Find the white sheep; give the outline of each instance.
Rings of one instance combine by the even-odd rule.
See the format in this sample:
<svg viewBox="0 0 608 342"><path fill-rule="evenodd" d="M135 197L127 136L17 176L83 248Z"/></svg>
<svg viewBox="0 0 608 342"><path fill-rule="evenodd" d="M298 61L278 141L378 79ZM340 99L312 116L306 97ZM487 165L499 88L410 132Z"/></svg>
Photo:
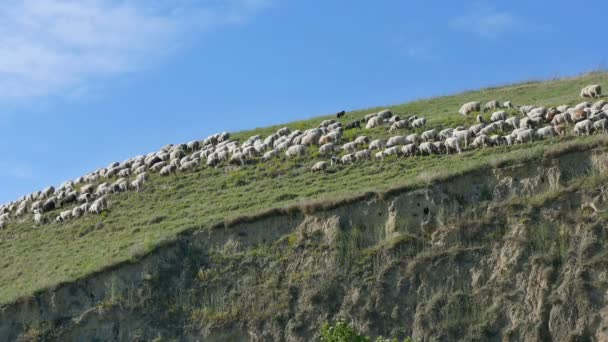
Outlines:
<svg viewBox="0 0 608 342"><path fill-rule="evenodd" d="M446 154L449 154L450 150L454 150L461 154L460 139L456 137L450 137L445 140L444 145L446 149Z"/></svg>
<svg viewBox="0 0 608 342"><path fill-rule="evenodd" d="M586 119L576 123L574 127L574 132L578 137L582 134L590 135L592 130L593 126L592 122L588 119Z"/></svg>
<svg viewBox="0 0 608 342"><path fill-rule="evenodd" d="M371 154L370 150L366 149L362 150L361 150L355 153L355 158L357 161L366 160L370 160L371 158Z"/></svg>
<svg viewBox="0 0 608 342"><path fill-rule="evenodd" d="M502 107L500 103L496 100L489 100L484 106L484 107L483 111L485 112L497 109L499 109Z"/></svg>
<svg viewBox="0 0 608 342"><path fill-rule="evenodd" d="M402 147L401 150L402 154L405 156L411 157L416 155L417 151L417 147L413 142Z"/></svg>
<svg viewBox="0 0 608 342"><path fill-rule="evenodd" d="M321 161L314 164L311 169L312 172L321 172L326 170L327 168L327 162L323 161Z"/></svg>
<svg viewBox="0 0 608 342"><path fill-rule="evenodd" d="M371 141L369 145L369 148L373 150L374 149L380 150L384 148L386 145L386 141L382 139L377 139L372 141Z"/></svg>
<svg viewBox="0 0 608 342"><path fill-rule="evenodd" d="M481 103L479 102L469 102L462 105L458 112L462 115L467 115L473 112L480 112L481 110Z"/></svg>
<svg viewBox="0 0 608 342"><path fill-rule="evenodd" d="M394 136L389 138L386 145L387 147L391 147L399 145L404 145L408 143L410 143L410 141L408 141L406 137L402 136Z"/></svg>
<svg viewBox="0 0 608 342"><path fill-rule="evenodd" d="M350 153L354 153L356 150L357 144L354 142L350 142L345 144L341 147L345 152Z"/></svg>
<svg viewBox="0 0 608 342"><path fill-rule="evenodd" d="M412 127L415 128L425 128L427 120L425 119L427 118L421 117L423 118L418 118L412 121Z"/></svg>
<svg viewBox="0 0 608 342"><path fill-rule="evenodd" d="M398 131L396 130L402 129L406 129L411 127L411 125L409 121L405 120L401 120L393 123L389 129L389 132Z"/></svg>
<svg viewBox="0 0 608 342"><path fill-rule="evenodd" d="M602 89L600 85L594 84L595 85L591 85L587 86L581 90L580 96L584 98L587 97L592 97L599 98L601 95Z"/></svg>
<svg viewBox="0 0 608 342"><path fill-rule="evenodd" d="M306 153L307 149L307 147L303 145L295 145L290 147L289 147L286 152L286 156L289 157L297 157L302 156Z"/></svg>
<svg viewBox="0 0 608 342"><path fill-rule="evenodd" d="M600 131L604 133L608 130L608 119L604 118L603 118L594 122L593 125L594 130L599 132Z"/></svg>
<svg viewBox="0 0 608 342"><path fill-rule="evenodd" d="M386 123L386 120L383 118L379 116L374 116L367 121L366 125L366 129L371 129L382 125Z"/></svg>
<svg viewBox="0 0 608 342"><path fill-rule="evenodd" d="M492 112L490 120L493 122L501 120L507 120L507 112L505 111L498 111L493 113Z"/></svg>
<svg viewBox="0 0 608 342"><path fill-rule="evenodd" d="M437 153L437 149L435 145L433 143L429 142L422 142L418 147L418 149L421 155L430 155L436 153Z"/></svg>
<svg viewBox="0 0 608 342"><path fill-rule="evenodd" d="M433 141L437 140L438 136L438 132L434 129L433 129L425 131L421 135L421 137L423 141Z"/></svg>

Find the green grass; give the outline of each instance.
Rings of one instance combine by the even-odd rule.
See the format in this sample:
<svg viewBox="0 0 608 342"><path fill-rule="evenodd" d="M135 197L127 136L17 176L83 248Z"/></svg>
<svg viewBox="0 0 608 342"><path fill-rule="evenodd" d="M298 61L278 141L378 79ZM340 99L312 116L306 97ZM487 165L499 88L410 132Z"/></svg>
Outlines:
<svg viewBox="0 0 608 342"><path fill-rule="evenodd" d="M383 162L372 162L331 169L325 174L312 174L309 170L313 162L317 160L316 152L298 161L278 159L265 163L254 163L241 168L223 167L215 169L203 168L199 171L165 178L153 175L143 191L119 194L110 197L111 207L106 216L88 216L63 224L52 223L37 228L29 217L25 221L11 225L0 233L0 303L6 303L58 284L72 281L120 262L133 261L155 249L160 244L173 240L180 232L208 228L217 223L245 216L253 216L270 208L301 206L313 202L329 202L362 194L369 191L388 192L394 188L423 186L432 182L473 170L534 158L568 148L586 148L605 141L604 137L595 136L577 139L570 137L559 140L548 140L529 145L470 151L457 156L435 156L404 159L390 158ZM532 104L555 106L566 103L573 104L581 101L578 95L582 86L593 83L608 84L608 73L596 73L574 78L544 82L532 82L418 101L389 107L396 113L411 113L427 117L429 127L453 126L473 123L474 117L463 117L456 113L461 103L473 100L484 101L492 99L510 100L519 105ZM375 138L389 136L384 127L372 130L349 131L345 134L347 141L361 134ZM255 134L267 135L281 126L276 126L235 133L232 137L241 140ZM306 129L315 126L327 116L286 124L292 128ZM348 113L342 121L347 122L379 109L378 108Z"/></svg>

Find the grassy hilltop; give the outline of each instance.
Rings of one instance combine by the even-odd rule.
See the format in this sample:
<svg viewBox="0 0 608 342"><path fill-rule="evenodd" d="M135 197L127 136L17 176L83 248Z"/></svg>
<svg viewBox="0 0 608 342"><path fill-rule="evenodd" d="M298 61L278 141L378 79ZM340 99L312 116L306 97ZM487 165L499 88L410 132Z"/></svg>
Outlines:
<svg viewBox="0 0 608 342"><path fill-rule="evenodd" d="M312 174L309 167L319 159L316 150L299 160L275 159L268 162L253 162L242 168L227 166L216 168L201 167L198 171L163 178L154 173L141 192L129 192L111 195L109 211L100 216L91 215L64 223L53 223L36 228L30 216L22 222L11 225L0 233L0 303L6 303L56 284L71 281L123 261L135 261L159 245L172 239L181 232L196 229L205 229L219 222L229 222L243 216L253 215L272 208L335 200L353 196L369 191L384 191L401 186L423 186L436 179L482 167L529 158L541 157L552 150L568 147L574 144L595 144L601 137L570 138L552 139L532 144L465 152L461 155L406 158L389 158L382 162L371 162L333 168L324 174ZM474 116L462 117L457 112L461 104L469 101L510 100L517 105L531 104L549 106L578 103L580 88L591 83L608 84L608 73L594 73L578 77L542 82L532 82L467 92L455 95L428 99L387 107L399 114L411 113L428 118L427 128L473 124ZM259 134L266 136L282 126L298 129L316 127L321 120L334 117L332 115L270 127L234 133L231 138L241 141L252 135ZM353 130L345 132L345 140L351 140L362 134L372 138L387 137L386 126L371 130ZM345 123L386 107L377 107L348 113L341 121ZM48 215L53 218L57 211Z"/></svg>

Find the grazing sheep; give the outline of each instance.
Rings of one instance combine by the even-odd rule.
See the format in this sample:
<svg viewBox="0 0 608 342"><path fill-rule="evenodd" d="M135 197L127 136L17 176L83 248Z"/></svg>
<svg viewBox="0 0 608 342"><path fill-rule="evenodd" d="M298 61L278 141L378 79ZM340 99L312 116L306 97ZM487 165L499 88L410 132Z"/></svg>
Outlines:
<svg viewBox="0 0 608 342"><path fill-rule="evenodd" d="M388 119L392 117L393 115L391 111L386 109L377 113L377 116L382 118L384 119Z"/></svg>
<svg viewBox="0 0 608 342"><path fill-rule="evenodd" d="M553 125L557 125L570 123L572 122L571 118L570 113L566 112L565 113L557 114L554 116L551 122Z"/></svg>
<svg viewBox="0 0 608 342"><path fill-rule="evenodd" d="M94 214L101 214L103 211L108 209L108 206L107 197L103 196L98 199L92 203L88 209L88 212Z"/></svg>
<svg viewBox="0 0 608 342"><path fill-rule="evenodd" d="M310 146L315 145L319 145L319 141L321 137L320 133L318 132L314 132L316 133L311 133L303 136L301 141L301 145Z"/></svg>
<svg viewBox="0 0 608 342"><path fill-rule="evenodd" d="M588 115L588 114L586 111L582 110L576 110L575 110L572 115L571 113L572 121L576 123L577 122L582 121L587 119Z"/></svg>
<svg viewBox="0 0 608 342"><path fill-rule="evenodd" d="M566 126L562 124L563 125L554 125L554 129L557 135L561 136L565 136L566 134Z"/></svg>
<svg viewBox="0 0 608 342"><path fill-rule="evenodd" d="M446 154L449 154L450 150L452 150L457 151L459 155L461 152L460 139L456 137L450 137L445 140L444 145L446 149Z"/></svg>
<svg viewBox="0 0 608 342"><path fill-rule="evenodd" d="M388 148L383 151L383 157L393 155L399 156L401 153L401 149L400 151L399 146L394 146Z"/></svg>
<svg viewBox="0 0 608 342"><path fill-rule="evenodd" d="M433 129L425 131L421 135L421 139L424 141L433 141L437 140L438 136L438 132L434 129Z"/></svg>
<svg viewBox="0 0 608 342"><path fill-rule="evenodd" d="M514 142L514 137L511 135L506 135L502 137L502 141L508 146L512 146Z"/></svg>
<svg viewBox="0 0 608 342"><path fill-rule="evenodd" d="M471 145L474 148L483 148L487 146L488 144L488 139L487 135L478 135L480 136L475 137Z"/></svg>
<svg viewBox="0 0 608 342"><path fill-rule="evenodd" d="M384 156L383 151L382 151L375 153L375 159L378 160L383 160L384 158Z"/></svg>
<svg viewBox="0 0 608 342"><path fill-rule="evenodd" d="M364 117L363 121L366 122L367 122L372 118L377 116L377 113L369 113L371 114L366 114Z"/></svg>
<svg viewBox="0 0 608 342"><path fill-rule="evenodd" d="M177 168L175 165L167 165L160 170L159 175L162 176L168 176L171 174L176 172Z"/></svg>
<svg viewBox="0 0 608 342"><path fill-rule="evenodd" d="M371 154L370 150L366 149L365 149L355 153L355 158L357 161L366 160L370 160L371 158Z"/></svg>
<svg viewBox="0 0 608 342"><path fill-rule="evenodd" d="M289 147L286 152L286 156L289 157L297 157L302 156L306 153L307 149L307 147L303 145L295 145L290 147Z"/></svg>
<svg viewBox="0 0 608 342"><path fill-rule="evenodd" d="M354 153L356 150L356 146L358 145L354 142L350 142L345 144L344 144L341 148L348 153Z"/></svg>
<svg viewBox="0 0 608 342"><path fill-rule="evenodd" d="M593 124L592 123L589 119L586 119L576 123L574 127L574 132L578 137L582 134L590 135L593 128Z"/></svg>
<svg viewBox="0 0 608 342"><path fill-rule="evenodd" d="M469 102L462 105L458 112L462 115L467 115L473 112L480 112L481 110L481 103L479 102Z"/></svg>
<svg viewBox="0 0 608 342"><path fill-rule="evenodd" d="M507 112L505 111L498 111L491 114L491 119L490 117L491 122L495 122L501 120L507 120Z"/></svg>
<svg viewBox="0 0 608 342"><path fill-rule="evenodd" d="M593 105L589 102L585 101L578 104L574 107L574 110L584 110L585 108L589 108Z"/></svg>
<svg viewBox="0 0 608 342"><path fill-rule="evenodd" d="M470 126L468 130L474 135L477 135L486 125L482 123L478 124L477 124Z"/></svg>
<svg viewBox="0 0 608 342"><path fill-rule="evenodd" d="M124 169L120 171L119 171L117 175L119 176L117 177L129 177L130 175L130 169Z"/></svg>
<svg viewBox="0 0 608 342"><path fill-rule="evenodd" d="M188 171L192 171L196 169L196 168L199 164L200 160L198 159L193 159L195 160L188 161L184 163L180 166L179 171L184 172Z"/></svg>
<svg viewBox="0 0 608 342"><path fill-rule="evenodd" d="M536 137L542 140L543 139L546 137L549 137L557 135L557 134L553 126L548 126L540 128L536 132Z"/></svg>
<svg viewBox="0 0 608 342"><path fill-rule="evenodd" d="M245 156L243 153L239 152L238 153L234 153L230 158L229 162L232 164L239 164L242 166L246 165L245 164Z"/></svg>
<svg viewBox="0 0 608 342"><path fill-rule="evenodd" d="M272 149L274 150L267 151L261 158L263 161L267 161L271 159L271 158L278 157L280 154L280 150L276 149Z"/></svg>
<svg viewBox="0 0 608 342"><path fill-rule="evenodd" d="M473 135L471 131L464 129L466 130L455 130L452 134L452 136L458 138L465 143L464 144L465 149L469 147L469 142L473 139Z"/></svg>
<svg viewBox="0 0 608 342"><path fill-rule="evenodd" d="M381 139L378 139L371 141L369 145L369 148L373 150L374 149L380 150L384 148L386 145L387 144L385 140Z"/></svg>
<svg viewBox="0 0 608 342"><path fill-rule="evenodd" d="M409 134L406 138L407 141L413 143L417 145L420 143L421 139L419 134L415 133L411 134Z"/></svg>
<svg viewBox="0 0 608 342"><path fill-rule="evenodd" d="M510 101L505 101L503 104L503 108L511 109L515 109L516 108L514 104Z"/></svg>
<svg viewBox="0 0 608 342"><path fill-rule="evenodd" d="M366 129L370 129L383 125L386 121L385 119L379 116L376 116L371 118L367 121L366 128Z"/></svg>
<svg viewBox="0 0 608 342"><path fill-rule="evenodd" d="M415 144L411 143L406 145L401 148L402 154L405 156L411 157L416 155L417 151L417 147Z"/></svg>
<svg viewBox="0 0 608 342"><path fill-rule="evenodd" d="M411 125L409 121L405 120L401 120L393 123L389 129L389 132L398 131L396 130L402 129L406 129L411 127Z"/></svg>
<svg viewBox="0 0 608 342"><path fill-rule="evenodd" d="M522 115L526 115L536 107L531 105L530 105L527 105L519 107L520 112Z"/></svg>
<svg viewBox="0 0 608 342"><path fill-rule="evenodd" d="M424 118L418 118L412 121L412 127L416 129L417 128L425 128L427 120L423 117Z"/></svg>
<svg viewBox="0 0 608 342"><path fill-rule="evenodd" d="M336 145L332 143L328 143L323 145L319 148L319 154L323 156L326 156L336 151Z"/></svg>
<svg viewBox="0 0 608 342"><path fill-rule="evenodd" d="M369 144L370 141L368 137L364 136L358 136L354 141L355 144L358 145L362 145Z"/></svg>
<svg viewBox="0 0 608 342"><path fill-rule="evenodd" d="M60 212L60 213L56 220L58 222L63 222L69 220L72 216L72 210L67 210Z"/></svg>
<svg viewBox="0 0 608 342"><path fill-rule="evenodd" d="M484 115L477 115L476 120L477 123L485 123L483 116Z"/></svg>
<svg viewBox="0 0 608 342"><path fill-rule="evenodd" d="M533 141L534 139L535 134L534 133L534 129L529 128L521 131L516 135L515 140L518 143L524 143Z"/></svg>
<svg viewBox="0 0 608 342"><path fill-rule="evenodd" d="M138 193L140 191L143 186L145 182L145 179L143 178L138 178L131 182L131 188L135 189Z"/></svg>
<svg viewBox="0 0 608 342"><path fill-rule="evenodd" d="M453 136L454 129L452 128L448 128L441 130L439 133L439 139L443 139L444 140L448 138Z"/></svg>
<svg viewBox="0 0 608 342"><path fill-rule="evenodd" d="M356 160L355 155L351 153L344 155L341 159L341 163L345 165L350 163L351 164L355 162Z"/></svg>
<svg viewBox="0 0 608 342"><path fill-rule="evenodd" d="M422 142L418 147L419 153L422 155L429 155L438 153L437 148L433 143L429 142Z"/></svg>
<svg viewBox="0 0 608 342"><path fill-rule="evenodd" d="M48 199L47 200L43 205L42 208L42 212L48 212L53 210L57 208L56 201L57 200L53 197L52 197Z"/></svg>
<svg viewBox="0 0 608 342"><path fill-rule="evenodd" d="M79 207L81 206L76 206L78 207L73 208L71 212L71 216L74 218L78 218L85 214L84 213L83 208Z"/></svg>
<svg viewBox="0 0 608 342"><path fill-rule="evenodd" d="M399 116L395 115L391 117L389 117L391 118L387 121L392 124L401 120L401 118ZM407 121L406 119L405 121ZM408 122L409 124L409 121Z"/></svg>
<svg viewBox="0 0 608 342"><path fill-rule="evenodd" d="M34 221L36 225L40 225L44 223L44 219L42 214L38 212L35 212L34 215Z"/></svg>
<svg viewBox="0 0 608 342"><path fill-rule="evenodd" d="M344 110L342 111L341 111L336 114L336 118L339 119L343 117L343 115L344 117L346 112Z"/></svg>
<svg viewBox="0 0 608 342"><path fill-rule="evenodd" d="M483 111L485 112L493 110L499 109L502 107L500 103L496 100L491 100L484 105L484 107Z"/></svg>
<svg viewBox="0 0 608 342"><path fill-rule="evenodd" d="M410 141L408 141L406 137L402 136L394 136L389 138L386 145L387 147L391 147L399 145L404 145L408 143L410 143Z"/></svg>
<svg viewBox="0 0 608 342"><path fill-rule="evenodd" d="M316 172L324 172L327 168L327 162L323 161L321 161L316 163L312 166L311 170L313 173Z"/></svg>
<svg viewBox="0 0 608 342"><path fill-rule="evenodd" d="M361 121L357 120L350 122L349 123L345 125L345 130L347 130L357 128L361 129Z"/></svg>
<svg viewBox="0 0 608 342"><path fill-rule="evenodd" d="M582 98L589 97L599 98L601 95L602 90L601 86L596 84L597 85L590 85L582 89L580 95Z"/></svg>
<svg viewBox="0 0 608 342"><path fill-rule="evenodd" d="M606 133L606 132L608 128L608 119L604 118L598 120L593 123L593 128L594 130L599 132L600 131L604 133Z"/></svg>
<svg viewBox="0 0 608 342"><path fill-rule="evenodd" d="M519 117L513 116L515 117L510 117L505 120L505 123L515 129L520 127L520 121Z"/></svg>

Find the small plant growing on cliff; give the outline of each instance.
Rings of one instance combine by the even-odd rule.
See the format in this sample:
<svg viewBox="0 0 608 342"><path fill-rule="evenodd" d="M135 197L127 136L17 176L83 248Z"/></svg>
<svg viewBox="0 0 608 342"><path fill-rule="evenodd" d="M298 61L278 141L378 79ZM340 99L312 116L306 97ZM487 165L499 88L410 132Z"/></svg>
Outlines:
<svg viewBox="0 0 608 342"><path fill-rule="evenodd" d="M369 338L356 332L353 326L347 323L343 320L338 320L333 326L328 323L324 323L321 329L321 341L326 342L368 342L371 340Z"/></svg>

